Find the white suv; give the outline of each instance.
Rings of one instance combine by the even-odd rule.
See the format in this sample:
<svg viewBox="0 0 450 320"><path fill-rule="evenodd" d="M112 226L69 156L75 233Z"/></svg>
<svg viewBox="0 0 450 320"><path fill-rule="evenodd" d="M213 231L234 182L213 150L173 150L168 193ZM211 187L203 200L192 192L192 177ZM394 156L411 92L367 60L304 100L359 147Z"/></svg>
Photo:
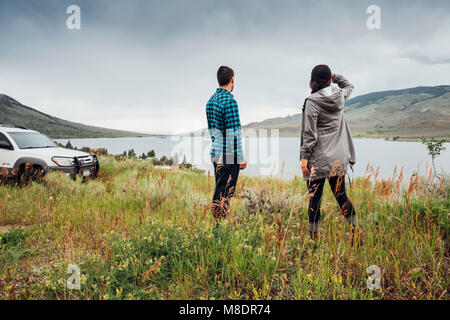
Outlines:
<svg viewBox="0 0 450 320"><path fill-rule="evenodd" d="M73 178L77 175L81 175L84 177L96 177L99 169L99 165L97 157L93 154L58 147L56 143L46 136L38 132L19 127L0 124L0 178L15 178L21 181L23 180L28 181L34 177L41 177L50 171L61 171Z"/></svg>

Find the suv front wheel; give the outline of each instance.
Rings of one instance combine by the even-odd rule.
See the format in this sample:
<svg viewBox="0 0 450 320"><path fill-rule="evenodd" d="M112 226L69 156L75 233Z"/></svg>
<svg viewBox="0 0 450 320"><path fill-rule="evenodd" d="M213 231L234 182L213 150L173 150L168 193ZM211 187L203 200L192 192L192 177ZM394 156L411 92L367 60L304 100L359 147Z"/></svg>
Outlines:
<svg viewBox="0 0 450 320"><path fill-rule="evenodd" d="M26 164L21 165L18 175L18 181L20 185L27 185L33 181L40 182L41 182L43 178L45 175L45 170L39 165L34 164L30 163L26 163Z"/></svg>

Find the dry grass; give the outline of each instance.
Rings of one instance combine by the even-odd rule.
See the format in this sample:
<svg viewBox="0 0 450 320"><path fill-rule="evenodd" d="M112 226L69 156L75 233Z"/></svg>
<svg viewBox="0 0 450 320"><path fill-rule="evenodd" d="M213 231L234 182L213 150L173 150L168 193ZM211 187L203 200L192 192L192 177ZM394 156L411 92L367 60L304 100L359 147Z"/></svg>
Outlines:
<svg viewBox="0 0 450 320"><path fill-rule="evenodd" d="M210 205L214 184L214 177L189 171L169 172L155 168L149 162L132 160L117 161L112 158L101 158L102 170L98 179L84 183L56 174L49 175L44 182L20 188L14 185L0 185L0 288L0 298L7 299L269 299L448 299L449 273L449 185L446 179L436 179L432 175L407 177L398 169L389 179L379 179L377 170L368 166L366 176L355 179L347 189L356 211L365 241L361 247L351 246L349 232L329 187L325 187L322 201L323 217L320 241L311 243L307 230L307 191L305 182L297 178L290 181L249 177L241 177L232 204L231 216L217 225L211 215ZM68 264L75 264L81 267L81 290L69 290L66 286ZM371 265L378 265L382 270L381 290L368 290L366 268Z"/></svg>

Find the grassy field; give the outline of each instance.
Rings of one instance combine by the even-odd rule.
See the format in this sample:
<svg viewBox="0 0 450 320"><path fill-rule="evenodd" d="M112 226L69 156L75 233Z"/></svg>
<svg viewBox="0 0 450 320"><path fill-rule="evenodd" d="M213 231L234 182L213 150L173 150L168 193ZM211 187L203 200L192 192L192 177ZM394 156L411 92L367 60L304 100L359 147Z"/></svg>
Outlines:
<svg viewBox="0 0 450 320"><path fill-rule="evenodd" d="M327 184L322 202L324 216L319 242L310 241L307 229L307 184L299 178L289 181L244 177L240 178L230 217L217 225L212 219L209 204L214 185L214 177L191 171L169 172L152 166L148 161L128 160L123 161L102 157L99 179L83 183L55 173L49 175L44 183L34 183L28 186L0 185L0 299L449 299L449 215L450 209L449 182L428 177L403 178L397 174L388 180L379 180L374 173L353 180L349 195L357 211L364 244L351 246L349 231ZM78 265L81 271L81 290L69 290L66 285L68 265ZM381 289L367 289L367 267L377 265L381 270Z"/></svg>

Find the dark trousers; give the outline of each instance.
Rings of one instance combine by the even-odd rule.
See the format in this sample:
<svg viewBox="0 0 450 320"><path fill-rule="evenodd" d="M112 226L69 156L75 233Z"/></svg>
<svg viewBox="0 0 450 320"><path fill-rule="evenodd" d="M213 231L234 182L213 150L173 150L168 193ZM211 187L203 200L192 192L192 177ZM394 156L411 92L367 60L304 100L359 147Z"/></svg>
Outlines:
<svg viewBox="0 0 450 320"><path fill-rule="evenodd" d="M215 191L213 197L213 209L212 207L213 216L217 219L225 218L227 214L227 210L229 206L229 202L231 198L234 194L239 174L240 169L239 164L218 164L214 162L215 182Z"/></svg>
<svg viewBox="0 0 450 320"><path fill-rule="evenodd" d="M326 178L306 182L308 186L309 200L309 206L308 210L309 214L310 230L311 231L317 232L315 225L317 226L321 216L320 209L321 199ZM351 202L348 198L346 194L345 187L345 176L335 176L333 177L328 177L328 180L331 187L333 193L339 205L341 212L350 224L354 225L354 217L356 213L354 208Z"/></svg>

